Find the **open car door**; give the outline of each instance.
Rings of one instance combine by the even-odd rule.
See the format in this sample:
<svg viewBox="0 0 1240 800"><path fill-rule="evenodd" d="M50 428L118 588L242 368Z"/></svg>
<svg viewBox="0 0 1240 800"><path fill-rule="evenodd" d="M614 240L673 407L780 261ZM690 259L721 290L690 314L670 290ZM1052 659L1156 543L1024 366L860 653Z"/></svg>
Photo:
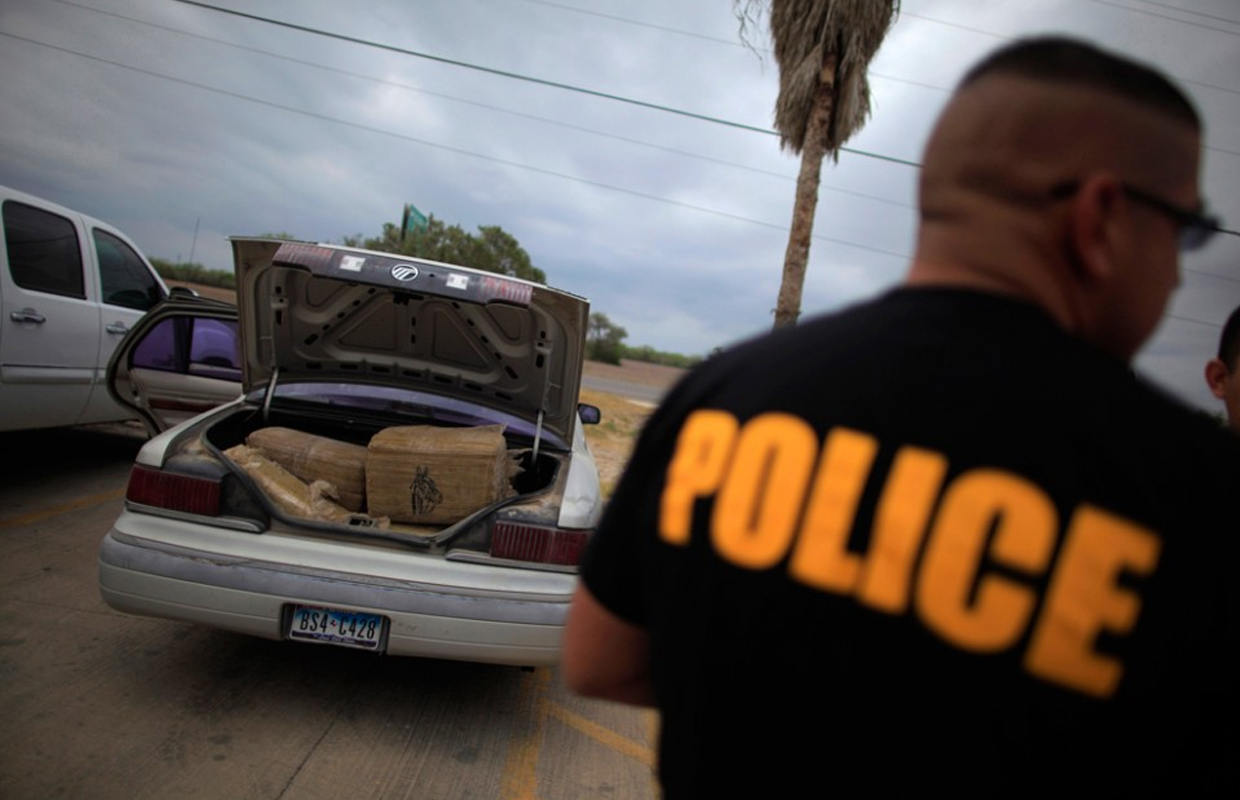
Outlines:
<svg viewBox="0 0 1240 800"><path fill-rule="evenodd" d="M124 406L135 411L153 435L239 396L242 390L242 361L238 336L237 309L235 305L199 297L176 295L153 308L134 326L115 350L108 366L107 385L113 397Z"/></svg>

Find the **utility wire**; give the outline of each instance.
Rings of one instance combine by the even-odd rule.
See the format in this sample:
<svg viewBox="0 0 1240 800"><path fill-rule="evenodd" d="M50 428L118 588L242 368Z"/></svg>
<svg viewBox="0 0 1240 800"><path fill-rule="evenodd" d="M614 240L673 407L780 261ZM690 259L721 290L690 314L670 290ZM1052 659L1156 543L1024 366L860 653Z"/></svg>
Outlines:
<svg viewBox="0 0 1240 800"><path fill-rule="evenodd" d="M381 135L473 158L656 202L786 232L789 226L765 221L588 179L522 163L499 158L390 131L214 87L72 50L0 30L0 36L11 38L71 55L205 91L303 116ZM905 260L909 259L909 254L866 245L840 238L813 233L814 240L837 244Z"/></svg>
<svg viewBox="0 0 1240 800"><path fill-rule="evenodd" d="M180 3L277 26L360 45L473 70L624 103L698 120L777 137L777 131L589 89L572 85L524 75L372 41L217 6L198 0L173 0ZM901 10L900 15L1005 40L1013 40L1013 37ZM922 167L920 163L900 158L842 146L839 151L916 168ZM1180 82L1233 94L1240 94L1239 89L1176 77ZM1211 146L1203 149L1239 156L1239 152ZM1151 13L1125 6L1116 6L1137 13ZM547 1L547 5L568 9L572 7ZM686 35L699 36L675 29L665 28L671 32ZM1116 5L1105 0L1088 0L1097 3ZM925 88L938 88L918 83ZM1161 19L1162 15L1150 14ZM537 3L542 0L526 0Z"/></svg>
<svg viewBox="0 0 1240 800"><path fill-rule="evenodd" d="M1190 323L1215 329L1220 329L1223 327L1222 323L1214 322L1210 322L1193 318L1181 316L1167 312L1163 314L1164 318Z"/></svg>
<svg viewBox="0 0 1240 800"><path fill-rule="evenodd" d="M682 29L659 25L621 16L604 13L548 0L523 0L523 2L540 5L574 13L605 19L635 26L726 45L737 47L746 47L743 43L739 41L712 36ZM771 52L768 48L762 52Z"/></svg>
<svg viewBox="0 0 1240 800"><path fill-rule="evenodd" d="M469 157L647 200L785 232L789 226L744 216L588 179L522 163L499 158L326 115L175 77L62 47L0 30L0 35L100 63L254 104L397 139ZM811 238L818 241L829 242L906 261L910 258L909 254L863 244L845 239L814 233ZM1181 266L1181 271L1239 283L1240 279L1233 278L1215 273Z"/></svg>
<svg viewBox="0 0 1240 800"><path fill-rule="evenodd" d="M775 178L787 182L795 182L796 176L708 156L545 117L504 108L369 75L280 54L263 49L240 44L84 5L68 0L52 0L60 4L155 29L323 71L355 78L373 83L440 98L448 101L538 122L704 162ZM892 200L867 193L824 185L821 190L862 198L883 204L914 210L914 204Z"/></svg>
<svg viewBox="0 0 1240 800"><path fill-rule="evenodd" d="M650 29L728 46L751 49L760 54L770 55L773 51L769 48L761 48L754 46L748 46L741 42L733 39L726 39L668 26L657 25L626 17L598 12L548 0L521 0L527 3L539 5L573 13L605 19L639 27ZM935 85L897 77L877 72L871 69L868 73L870 77L932 90L942 93L950 93L952 88Z"/></svg>
<svg viewBox="0 0 1240 800"><path fill-rule="evenodd" d="M495 75L636 106L698 120L777 137L777 131L688 111L545 79L539 78L421 52L253 14L220 7L196 0L173 0L180 3L246 19L354 44ZM919 163L907 160L845 147L840 147L841 151L916 168L921 167Z"/></svg>
<svg viewBox="0 0 1240 800"><path fill-rule="evenodd" d="M777 131L621 96L554 81L524 75L354 37L217 6L198 0L173 0L180 3L277 26L373 48L379 49L517 80L615 101L689 118L771 136L779 136ZM901 15L1004 40L1012 40L1012 37L901 10ZM922 167L918 162L842 146L841 152L917 168ZM1240 90L1177 77L1180 82L1233 94L1240 94ZM1211 147L1206 149L1219 151L1232 155L1240 155L1233 151ZM1136 13L1143 13L1138 10L1120 6ZM667 29L679 33L685 33L674 29Z"/></svg>
<svg viewBox="0 0 1240 800"><path fill-rule="evenodd" d="M1227 30L1203 23L1195 22L1164 14L1154 12L1107 0L1086 0L1098 5L1102 5L1177 23L1233 36L1240 36L1240 32ZM1163 4L1150 2L1149 5L1159 6L1185 14L1192 14L1236 25L1240 25L1239 21L1202 13Z"/></svg>
<svg viewBox="0 0 1240 800"><path fill-rule="evenodd" d="M900 16L920 20L924 22L957 29L1006 41L1015 41L1015 37L919 14L902 10ZM1107 2L1103 0L1088 0L1103 5L1108 5L1135 13L1144 13L1151 16L1200 27L1207 27L1211 30L1230 35L1236 35L1224 30L1176 19L1130 7ZM1179 83L1207 88L1231 94L1240 94L1240 90L1231 87L1207 83L1178 76L1173 76Z"/></svg>
<svg viewBox="0 0 1240 800"><path fill-rule="evenodd" d="M1235 25L1240 25L1240 19L1229 18L1189 9L1170 4L1158 2L1154 0L1137 0L1144 5L1150 5L1178 12L1187 15L1201 17ZM1133 8L1131 10L1140 12L1140 9Z"/></svg>
<svg viewBox="0 0 1240 800"><path fill-rule="evenodd" d="M145 74L149 76L183 84L206 91L215 93L241 100L319 119L408 141L430 147L445 150L463 155L506 165L555 177L647 199L657 202L673 205L740 221L786 231L787 226L767 222L737 215L641 192L552 171L516 162L504 160L478 153L372 127L326 115L276 103L186 80L177 78L156 72L105 59L9 33L0 31L0 35L6 36L74 55ZM192 0L175 0L185 4L207 8L275 24L355 42L365 45L394 50L398 52L410 52L380 44L371 43L350 37L318 31L314 29L277 21L272 21L239 12L234 12ZM900 258L908 258L907 254L899 253L881 248L877 248L833 237L812 233L812 239L831 242ZM142 24L177 32L173 29L107 12L100 11L65 0L56 0L64 4L117 17ZM850 194L854 194L874 200L908 208L912 206L845 190L837 190ZM447 60L432 56L425 56L432 59L447 61L487 72L499 72L485 67ZM680 112L674 109L667 109L675 113L680 113L708 120L729 124L721 120L717 120L688 112ZM1184 272L1194 272L1215 277L1224 277L1227 281L1233 279L1183 267ZM275 57L303 63L296 59L256 50L258 52ZM875 157L920 167L911 162L879 156ZM211 40L230 46L246 50L254 49L217 40ZM345 73L357 77L370 80L379 80L355 73ZM746 126L741 126L758 132L771 133L775 132ZM397 84L391 84L399 87L418 91L422 90ZM637 144L655 147L659 146L632 140ZM210 38L187 33L185 35L206 39ZM502 109L494 109L508 113L524 116L516 112L508 112ZM332 68L322 67L327 70L345 72ZM446 99L456 99L442 94ZM539 79L529 79L540 83ZM380 81L387 84L392 82ZM740 165L733 165L744 169ZM589 92L591 90L578 90ZM523 76L515 76L524 79Z"/></svg>

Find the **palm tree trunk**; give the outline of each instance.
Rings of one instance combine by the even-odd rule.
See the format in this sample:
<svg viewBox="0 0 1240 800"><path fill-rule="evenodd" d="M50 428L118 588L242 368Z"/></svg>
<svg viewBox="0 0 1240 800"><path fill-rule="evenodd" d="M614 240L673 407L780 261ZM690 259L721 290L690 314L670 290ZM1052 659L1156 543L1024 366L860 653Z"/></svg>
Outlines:
<svg viewBox="0 0 1240 800"><path fill-rule="evenodd" d="M831 55L823 66L822 75L807 124L797 185L794 209L775 315L775 329L795 325L801 311L802 290L806 271L818 197L822 162L826 153L827 134L833 108L836 58Z"/></svg>

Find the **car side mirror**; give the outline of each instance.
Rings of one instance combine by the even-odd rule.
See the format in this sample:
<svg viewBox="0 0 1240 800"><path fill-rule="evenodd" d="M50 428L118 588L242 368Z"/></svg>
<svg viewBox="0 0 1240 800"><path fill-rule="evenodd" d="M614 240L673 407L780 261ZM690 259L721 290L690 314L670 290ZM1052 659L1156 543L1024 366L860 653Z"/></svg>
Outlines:
<svg viewBox="0 0 1240 800"><path fill-rule="evenodd" d="M601 410L597 407L589 404L579 403L577 407L579 417L583 424L598 424L601 420Z"/></svg>

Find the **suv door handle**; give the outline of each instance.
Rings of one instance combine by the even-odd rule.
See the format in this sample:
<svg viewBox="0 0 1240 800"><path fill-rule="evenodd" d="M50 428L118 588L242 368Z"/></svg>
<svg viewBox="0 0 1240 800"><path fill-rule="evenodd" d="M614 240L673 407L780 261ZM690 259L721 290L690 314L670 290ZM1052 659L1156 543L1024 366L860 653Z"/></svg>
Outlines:
<svg viewBox="0 0 1240 800"><path fill-rule="evenodd" d="M128 332L127 326L122 322L117 322L109 323L105 328L106 332L112 334L124 334Z"/></svg>
<svg viewBox="0 0 1240 800"><path fill-rule="evenodd" d="M26 308L19 311L11 312L10 316L11 320L19 323L28 322L42 324L47 319L32 308Z"/></svg>

